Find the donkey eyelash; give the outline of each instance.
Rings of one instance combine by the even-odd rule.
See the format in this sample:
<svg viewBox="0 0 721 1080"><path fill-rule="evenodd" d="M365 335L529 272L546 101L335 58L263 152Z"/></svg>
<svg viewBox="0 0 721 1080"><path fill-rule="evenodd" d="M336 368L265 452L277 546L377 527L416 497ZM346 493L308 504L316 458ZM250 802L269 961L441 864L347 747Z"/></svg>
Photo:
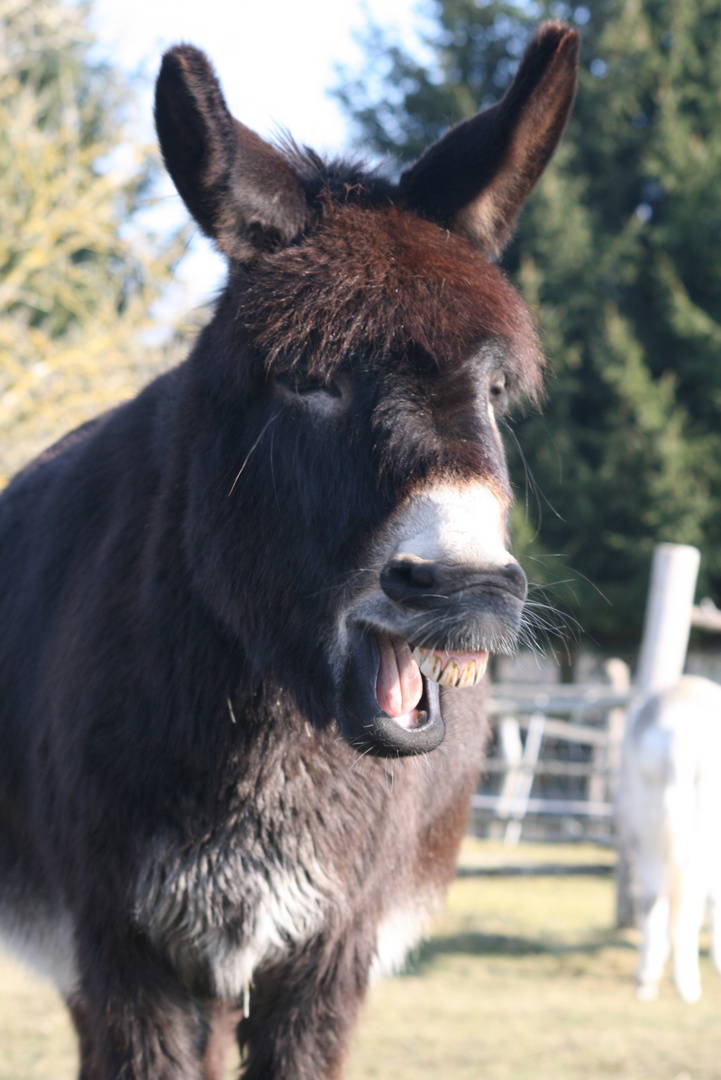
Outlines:
<svg viewBox="0 0 721 1080"><path fill-rule="evenodd" d="M276 376L276 382L284 389L302 397L320 393L339 400L343 397L342 389L336 384L332 382L324 382L318 379L300 376L296 377L292 373Z"/></svg>

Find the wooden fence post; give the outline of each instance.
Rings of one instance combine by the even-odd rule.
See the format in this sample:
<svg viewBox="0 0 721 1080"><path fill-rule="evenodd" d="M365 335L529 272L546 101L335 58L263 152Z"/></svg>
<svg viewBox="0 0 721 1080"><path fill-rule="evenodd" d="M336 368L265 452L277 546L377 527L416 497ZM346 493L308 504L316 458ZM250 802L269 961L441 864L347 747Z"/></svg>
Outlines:
<svg viewBox="0 0 721 1080"><path fill-rule="evenodd" d="M520 733L520 726L516 717L505 716L500 718L498 726L498 741L502 758L506 766L506 770L500 792L496 814L503 822L503 831L505 831L513 802L523 756L523 746Z"/></svg>
<svg viewBox="0 0 721 1080"><path fill-rule="evenodd" d="M530 717L521 765L517 777L504 837L505 844L516 847L520 840L534 778L535 770L539 758L546 718L542 712L535 712Z"/></svg>
<svg viewBox="0 0 721 1080"><path fill-rule="evenodd" d="M594 777L594 780L605 779L604 787L597 794L594 787L589 784L589 801L600 801L604 798L611 802L615 802L622 763L622 748L626 715L626 708L617 708L609 710L607 721L609 741L605 753L605 760L601 758L607 769L605 777ZM612 688L617 693L626 695L630 694L631 674L629 666L619 658L611 658L604 663L605 672ZM600 755L601 748L596 748L595 753Z"/></svg>
<svg viewBox="0 0 721 1080"><path fill-rule="evenodd" d="M674 685L683 672L690 633L693 603L700 560L700 550L691 546L665 543L657 545L654 550L650 583L636 681L638 695L650 694Z"/></svg>
<svg viewBox="0 0 721 1080"><path fill-rule="evenodd" d="M693 603L700 560L700 550L691 546L666 543L655 546L636 679L637 701L676 684L683 672L692 620ZM617 894L616 913L617 926L624 927L634 925L634 887L631 855L620 835L616 875ZM622 764L618 798L623 799L624 772ZM628 716L634 710L632 703Z"/></svg>

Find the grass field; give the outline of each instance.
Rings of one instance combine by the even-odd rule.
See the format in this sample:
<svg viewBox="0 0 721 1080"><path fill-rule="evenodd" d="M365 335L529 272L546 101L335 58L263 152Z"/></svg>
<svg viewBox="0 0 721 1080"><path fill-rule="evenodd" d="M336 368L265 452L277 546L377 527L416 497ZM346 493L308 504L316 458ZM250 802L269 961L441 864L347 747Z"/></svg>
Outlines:
<svg viewBox="0 0 721 1080"><path fill-rule="evenodd" d="M471 877L458 880L450 891L447 907L406 975L381 983L370 995L351 1053L345 1080L604 1080L721 1080L721 981L704 955L702 966L703 997L695 1007L680 1003L667 979L657 1002L641 1006L632 994L636 934L612 929L614 895L610 877ZM76 1056L73 1036L61 1005L50 986L23 973L8 959L0 956L0 1080L75 1080ZM521 861L604 861L597 849L532 847L518 848L514 857ZM497 863L508 859L502 848L470 842L463 851L465 865Z"/></svg>

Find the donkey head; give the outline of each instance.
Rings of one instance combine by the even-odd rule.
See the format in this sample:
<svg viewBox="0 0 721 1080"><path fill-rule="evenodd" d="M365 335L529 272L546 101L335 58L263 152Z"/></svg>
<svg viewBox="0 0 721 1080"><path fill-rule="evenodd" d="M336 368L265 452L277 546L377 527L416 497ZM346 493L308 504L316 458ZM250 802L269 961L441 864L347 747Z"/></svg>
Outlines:
<svg viewBox="0 0 721 1080"><path fill-rule="evenodd" d="M287 690L315 724L334 716L346 738L358 748L387 755L429 752L444 738L437 685L468 686L482 678L489 651L513 648L527 589L523 571L507 550L506 519L511 496L498 424L510 396L538 394L542 365L533 320L514 289L492 262L506 242L523 202L547 163L563 131L575 93L578 35L560 23L548 23L531 40L510 89L499 103L449 131L394 183L343 162L323 163L312 151L273 147L232 118L206 56L185 44L167 52L157 84L156 122L165 163L192 215L230 261L228 283L188 365L194 420L188 431L186 542L190 571L208 603L241 644L251 679Z"/></svg>

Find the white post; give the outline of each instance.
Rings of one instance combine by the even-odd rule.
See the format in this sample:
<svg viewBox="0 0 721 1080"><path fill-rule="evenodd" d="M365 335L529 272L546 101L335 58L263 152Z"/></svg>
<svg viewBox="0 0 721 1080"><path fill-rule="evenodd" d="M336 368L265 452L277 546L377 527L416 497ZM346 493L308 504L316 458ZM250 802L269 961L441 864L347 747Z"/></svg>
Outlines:
<svg viewBox="0 0 721 1080"><path fill-rule="evenodd" d="M535 713L530 717L521 766L517 775L517 779L504 838L506 845L515 846L520 842L522 828L533 783L545 726L545 714Z"/></svg>
<svg viewBox="0 0 721 1080"><path fill-rule="evenodd" d="M610 801L615 801L622 763L622 747L626 716L626 709L622 707L608 711L608 732L609 738L606 765L608 770L607 783L602 797ZM605 672L614 691L620 694L630 694L631 674L629 666L619 658L611 658L604 663Z"/></svg>
<svg viewBox="0 0 721 1080"><path fill-rule="evenodd" d="M523 746L520 734L520 727L517 718L506 716L501 718L498 728L499 743L503 760L506 766L506 770L500 794L496 812L497 816L507 820L509 815L518 779L520 767L523 757Z"/></svg>
<svg viewBox="0 0 721 1080"><path fill-rule="evenodd" d="M657 692L675 684L683 672L690 633L693 602L700 559L699 549L690 546L666 543L655 546L654 550L649 590L636 681L636 686L639 696Z"/></svg>

